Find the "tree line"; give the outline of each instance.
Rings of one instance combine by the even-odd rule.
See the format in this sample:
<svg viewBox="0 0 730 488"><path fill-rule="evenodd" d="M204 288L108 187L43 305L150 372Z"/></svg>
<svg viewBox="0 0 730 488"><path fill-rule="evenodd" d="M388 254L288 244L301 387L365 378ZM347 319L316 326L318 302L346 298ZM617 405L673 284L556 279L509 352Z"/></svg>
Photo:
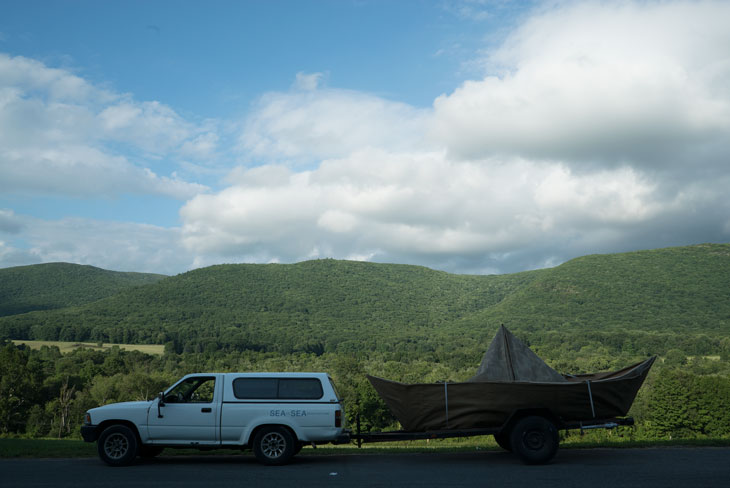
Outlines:
<svg viewBox="0 0 730 488"><path fill-rule="evenodd" d="M364 430L398 429L397 423L364 376L370 374L404 382L464 381L474 373L479 361L456 360L454 356L443 358L401 357L375 352L350 354L330 353L316 354L303 352L286 354L257 351L213 351L180 354L170 351L158 356L112 348L105 350L82 348L63 354L55 347L45 346L38 350L6 343L0 345L0 434L36 437L78 437L84 413L89 408L120 401L149 400L184 374L203 371L327 371L332 375L345 402L346 416L351 426L359 414ZM725 437L730 436L730 362L727 358L688 357L676 349L657 363L639 394L630 413L638 420L632 435L647 439ZM641 357L625 353L616 358L590 348L548 357L548 363L562 371L583 372L594 369L618 369Z"/></svg>

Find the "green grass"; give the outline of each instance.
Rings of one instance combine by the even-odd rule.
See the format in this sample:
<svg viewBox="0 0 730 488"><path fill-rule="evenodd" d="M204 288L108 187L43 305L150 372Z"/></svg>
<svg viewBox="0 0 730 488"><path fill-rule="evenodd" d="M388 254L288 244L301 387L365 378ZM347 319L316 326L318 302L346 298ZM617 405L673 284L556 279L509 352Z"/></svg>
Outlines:
<svg viewBox="0 0 730 488"><path fill-rule="evenodd" d="M162 355L164 352L164 345L140 344L113 344L105 343L100 346L96 343L80 342L48 341L24 340L11 340L16 345L25 344L29 347L37 350L44 346L55 346L59 348L62 353L67 353L80 348L85 348L104 351L116 346L122 349L131 351L135 350L152 355Z"/></svg>
<svg viewBox="0 0 730 488"><path fill-rule="evenodd" d="M97 455L95 444L84 442L80 440L60 439L35 439L13 438L0 438L0 458L73 458L92 457Z"/></svg>
<svg viewBox="0 0 730 488"><path fill-rule="evenodd" d="M730 447L730 438L707 438L705 439L670 439L648 440L625 439L605 440L599 442L591 441L582 441L576 440L565 442L561 442L560 449L609 448L646 448L669 447Z"/></svg>
<svg viewBox="0 0 730 488"><path fill-rule="evenodd" d="M326 455L361 454L370 455L408 453L493 451L500 450L491 438L473 439L461 439L381 443L365 444L359 449L353 444L348 445L319 447L315 449L306 446L301 453L305 455ZM0 438L0 458L82 458L97 457L96 444L70 439L46 439ZM565 442L561 442L560 449L621 448L693 447L730 447L730 439L684 439L662 440L633 440L622 438L617 440L583 441L572 438ZM241 451L225 449L202 452L194 449L167 449L162 455L238 455Z"/></svg>

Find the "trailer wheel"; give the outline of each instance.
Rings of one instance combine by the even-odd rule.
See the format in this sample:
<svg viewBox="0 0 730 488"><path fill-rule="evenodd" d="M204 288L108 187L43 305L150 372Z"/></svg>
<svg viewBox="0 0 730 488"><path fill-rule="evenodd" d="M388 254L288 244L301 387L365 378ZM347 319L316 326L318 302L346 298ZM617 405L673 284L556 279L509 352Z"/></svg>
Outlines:
<svg viewBox="0 0 730 488"><path fill-rule="evenodd" d="M282 465L288 463L295 454L295 441L292 435L286 428L277 426L271 426L260 429L255 437L253 445L253 450L256 457L261 463L268 465Z"/></svg>
<svg viewBox="0 0 730 488"><path fill-rule="evenodd" d="M497 444L503 449L507 451L512 451L512 447L510 441L510 437L509 432L501 432L497 434L494 434L494 438Z"/></svg>
<svg viewBox="0 0 730 488"><path fill-rule="evenodd" d="M559 438L557 429L553 423L544 417L538 416L528 416L518 421L513 428L509 436L510 442L512 448L526 464L543 464L549 462L555 455L557 451L559 443Z"/></svg>

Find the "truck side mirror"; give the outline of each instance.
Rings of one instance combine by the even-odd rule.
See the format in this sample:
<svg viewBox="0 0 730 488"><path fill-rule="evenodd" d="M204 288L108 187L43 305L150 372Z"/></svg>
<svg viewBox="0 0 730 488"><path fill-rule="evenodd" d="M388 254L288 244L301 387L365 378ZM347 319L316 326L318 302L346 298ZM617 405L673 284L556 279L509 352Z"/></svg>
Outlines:
<svg viewBox="0 0 730 488"><path fill-rule="evenodd" d="M166 405L165 404L164 399L164 394L165 393L161 392L157 395L159 400L157 405L158 409L158 418L162 418L164 417L161 413L161 407Z"/></svg>

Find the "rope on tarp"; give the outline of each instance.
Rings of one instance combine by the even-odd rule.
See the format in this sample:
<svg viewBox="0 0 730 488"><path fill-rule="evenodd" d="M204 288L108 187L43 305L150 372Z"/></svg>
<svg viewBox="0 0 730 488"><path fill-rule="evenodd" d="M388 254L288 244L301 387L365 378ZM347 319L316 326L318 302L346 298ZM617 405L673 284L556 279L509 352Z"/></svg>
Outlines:
<svg viewBox="0 0 730 488"><path fill-rule="evenodd" d="M516 377L514 367L510 346L507 334L503 334L503 342L504 350L506 358L506 361L508 365L508 370L510 378L510 381L515 381ZM502 323L501 328L506 329Z"/></svg>
<svg viewBox="0 0 730 488"><path fill-rule="evenodd" d="M447 430L449 427L449 420L448 399L448 383L444 381L444 385L445 405L446 425Z"/></svg>
<svg viewBox="0 0 730 488"><path fill-rule="evenodd" d="M586 380L588 391L590 402L593 418L596 418L596 416L594 404L591 387L591 383L590 380Z"/></svg>

